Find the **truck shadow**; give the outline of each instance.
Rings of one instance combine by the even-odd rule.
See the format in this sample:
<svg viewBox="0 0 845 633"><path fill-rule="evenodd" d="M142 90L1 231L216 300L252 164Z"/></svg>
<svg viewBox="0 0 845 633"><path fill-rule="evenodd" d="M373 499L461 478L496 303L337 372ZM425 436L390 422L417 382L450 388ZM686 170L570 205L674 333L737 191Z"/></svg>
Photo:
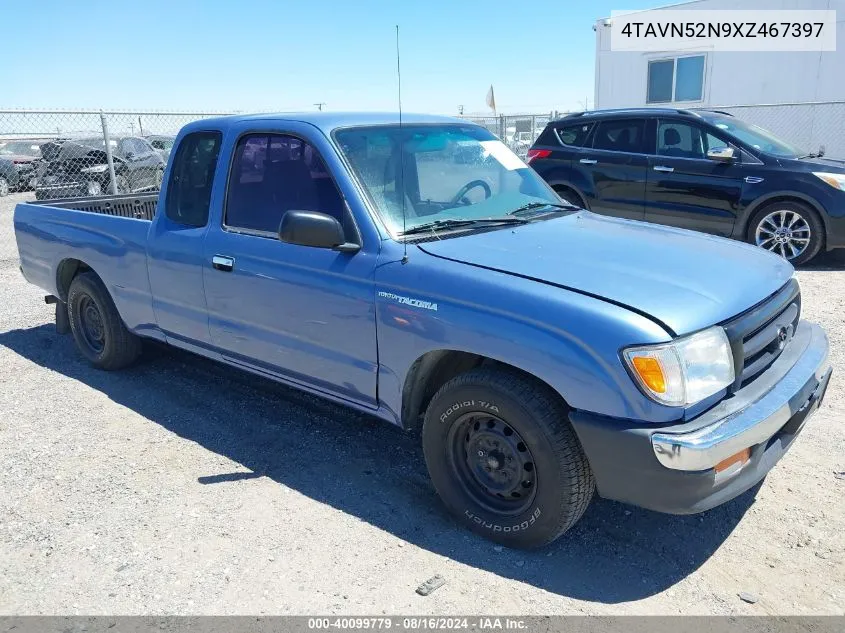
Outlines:
<svg viewBox="0 0 845 633"><path fill-rule="evenodd" d="M244 466L250 473L196 472L197 486L216 485L229 481L265 477L358 518L412 544L471 566L576 599L612 603L638 600L663 591L696 570L721 546L752 503L756 489L721 507L699 516L667 516L598 499L570 532L549 547L531 552L496 550L490 542L465 530L449 517L428 480L418 437L371 417L179 351L157 349L134 368L112 374L89 367L76 352L70 337L57 336L53 324L0 333L0 344L42 366L86 384L164 428ZM295 530L288 529L292 539L298 538Z"/></svg>

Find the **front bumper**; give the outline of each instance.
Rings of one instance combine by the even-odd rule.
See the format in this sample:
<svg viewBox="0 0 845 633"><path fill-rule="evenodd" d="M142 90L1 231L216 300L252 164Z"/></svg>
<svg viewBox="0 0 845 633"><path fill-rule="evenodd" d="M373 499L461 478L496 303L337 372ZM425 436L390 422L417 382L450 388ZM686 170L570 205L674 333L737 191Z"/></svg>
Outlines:
<svg viewBox="0 0 845 633"><path fill-rule="evenodd" d="M749 385L693 420L662 428L636 421L613 419L578 411L570 413L571 420L587 455L601 496L660 511L680 514L700 512L725 502L750 488L762 479L787 450L810 416L821 404L831 373L828 357L828 340L823 330L816 325L801 321L790 344L766 372ZM739 468L730 468L718 473L713 469L717 464L747 447L751 450L750 460Z"/></svg>

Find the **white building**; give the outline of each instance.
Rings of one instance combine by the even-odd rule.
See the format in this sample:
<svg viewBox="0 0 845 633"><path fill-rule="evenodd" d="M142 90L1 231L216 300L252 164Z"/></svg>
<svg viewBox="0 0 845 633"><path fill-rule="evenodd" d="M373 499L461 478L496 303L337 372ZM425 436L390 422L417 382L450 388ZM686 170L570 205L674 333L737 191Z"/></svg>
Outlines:
<svg viewBox="0 0 845 633"><path fill-rule="evenodd" d="M672 6L671 10L752 10L807 9L836 10L836 50L832 52L741 52L715 51L708 47L652 52L611 51L610 17L596 21L596 61L594 102L596 108L611 108L653 106L688 108L711 108L725 110L745 120L769 129L784 139L812 152L824 145L829 156L845 157L845 0L698 0Z"/></svg>

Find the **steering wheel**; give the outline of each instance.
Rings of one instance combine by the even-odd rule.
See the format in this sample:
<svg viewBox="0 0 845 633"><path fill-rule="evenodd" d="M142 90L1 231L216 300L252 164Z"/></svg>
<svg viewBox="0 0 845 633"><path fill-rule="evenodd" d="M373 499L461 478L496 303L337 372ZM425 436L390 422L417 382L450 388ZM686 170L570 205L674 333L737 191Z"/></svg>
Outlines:
<svg viewBox="0 0 845 633"><path fill-rule="evenodd" d="M450 200L449 204L455 205L462 201L469 191L476 187L481 187L484 191L485 199L489 199L491 197L492 193L490 186L483 180L478 179L472 181L461 187L461 188L454 197Z"/></svg>

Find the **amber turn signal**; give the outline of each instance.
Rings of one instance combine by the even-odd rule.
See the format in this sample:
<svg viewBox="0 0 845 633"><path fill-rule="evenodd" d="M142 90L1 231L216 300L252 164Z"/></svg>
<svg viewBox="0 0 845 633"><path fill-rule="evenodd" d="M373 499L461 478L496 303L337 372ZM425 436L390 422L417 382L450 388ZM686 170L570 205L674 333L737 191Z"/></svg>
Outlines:
<svg viewBox="0 0 845 633"><path fill-rule="evenodd" d="M655 393L666 393L666 382L662 367L656 358L649 356L636 356L630 359L635 370L644 384Z"/></svg>
<svg viewBox="0 0 845 633"><path fill-rule="evenodd" d="M714 468L715 472L719 473L724 471L736 464L742 466L750 460L751 451L750 448L746 448L718 463Z"/></svg>

